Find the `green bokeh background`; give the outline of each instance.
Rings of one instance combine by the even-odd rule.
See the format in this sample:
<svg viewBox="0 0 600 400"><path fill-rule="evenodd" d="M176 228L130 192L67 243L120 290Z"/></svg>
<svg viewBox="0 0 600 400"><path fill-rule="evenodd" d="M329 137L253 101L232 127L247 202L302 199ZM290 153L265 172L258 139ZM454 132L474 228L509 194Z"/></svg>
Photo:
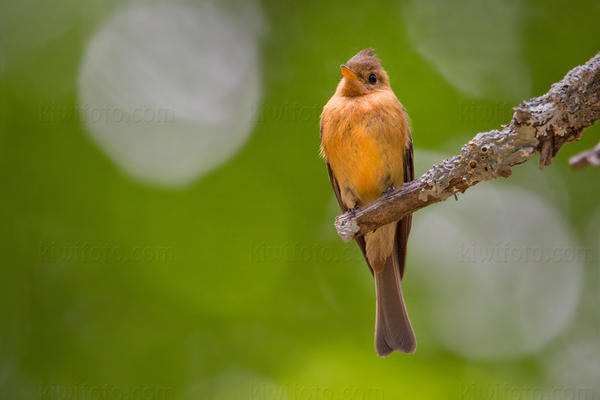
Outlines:
<svg viewBox="0 0 600 400"><path fill-rule="evenodd" d="M41 110L50 104L70 108L77 107L77 72L88 39L121 4L116 1L80 3L67 0L50 5L43 1L0 2L0 254L0 399L91 398L249 399L431 399L484 398L494 386L543 387L548 384L537 356L502 362L471 361L435 344L434 336L418 318L419 309L411 309L420 344L416 355L378 358L373 351L374 292L357 248L332 238L332 198L330 185L318 149L318 120L321 107L332 94L339 78L339 65L363 47L375 47L412 121L415 148L452 154L476 132L491 129L509 121L515 101L486 96L478 98L457 90L418 52L408 33L402 1L339 2L329 1L287 2L266 0L260 3L266 28L260 42L262 93L261 113L245 146L228 162L181 189L158 188L130 179L88 137L78 115L57 122L41 119ZM530 73L532 95L542 94L574 66L583 63L600 50L600 3L596 1L536 1L523 2L519 25L519 53ZM597 143L599 127L588 128L582 141L565 146L548 170L563 176L572 206L562 210L578 237L586 241L589 215L597 207L599 170L568 171L568 157ZM84 258L53 260L48 252L67 247L150 249L152 256L132 261ZM25 46L48 33L45 21L64 7L70 24L30 52ZM420 297L406 282L409 305ZM481 118L473 109L496 110ZM291 111L276 119L271 112L284 109ZM455 14L469 4L456 2ZM148 392L132 394L133 388L145 388ZM108 387L112 392L87 390Z"/></svg>

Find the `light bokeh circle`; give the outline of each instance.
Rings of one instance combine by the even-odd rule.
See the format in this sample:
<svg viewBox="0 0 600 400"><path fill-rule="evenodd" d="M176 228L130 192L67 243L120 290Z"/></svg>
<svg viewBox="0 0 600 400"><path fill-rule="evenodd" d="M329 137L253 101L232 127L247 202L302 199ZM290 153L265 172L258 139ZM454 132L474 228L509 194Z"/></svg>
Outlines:
<svg viewBox="0 0 600 400"><path fill-rule="evenodd" d="M523 5L519 2L487 0L460 0L451 2L443 0L410 0L402 4L403 20L411 41L419 53L432 64L446 81L463 93L475 97L506 101L519 101L530 96L532 82L522 49L521 24L524 14Z"/></svg>
<svg viewBox="0 0 600 400"><path fill-rule="evenodd" d="M256 23L243 16L234 14L215 4L157 3L136 3L120 10L102 26L89 42L82 61L78 85L80 114L90 138L123 170L134 179L160 186L182 186L222 164L240 149L252 131L255 113L260 96L260 80Z"/></svg>
<svg viewBox="0 0 600 400"><path fill-rule="evenodd" d="M579 301L583 273L582 252L561 217L543 198L529 191L505 185L488 184L471 189L456 202L450 199L441 207L431 207L414 216L409 256L410 270L422 287L421 300L426 319L433 332L445 347L466 357L477 359L509 359L535 353L557 336L570 322Z"/></svg>
<svg viewBox="0 0 600 400"><path fill-rule="evenodd" d="M564 398L598 398L600 395L600 363L600 340L596 338L594 339L578 341L573 343L569 343L558 351L551 359L547 366L549 374L549 380L552 386L564 388L565 397L567 393L571 396Z"/></svg>

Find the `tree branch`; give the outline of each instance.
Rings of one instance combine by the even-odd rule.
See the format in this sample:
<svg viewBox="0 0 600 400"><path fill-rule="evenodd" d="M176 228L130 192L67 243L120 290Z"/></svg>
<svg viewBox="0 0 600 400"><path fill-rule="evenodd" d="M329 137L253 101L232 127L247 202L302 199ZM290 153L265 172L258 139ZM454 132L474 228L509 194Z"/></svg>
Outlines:
<svg viewBox="0 0 600 400"><path fill-rule="evenodd" d="M595 166L600 166L600 143L598 143L593 149L582 152L574 156L569 159L569 163L573 169L577 170L585 167L590 165Z"/></svg>
<svg viewBox="0 0 600 400"><path fill-rule="evenodd" d="M470 187L480 182L510 176L512 167L530 160L536 152L540 153L539 168L549 165L564 143L580 135L584 128L591 126L600 118L600 52L585 64L572 69L560 82L554 84L546 94L526 101L517 106L511 122L502 129L479 133L461 149L461 154L450 158L434 166L419 178L385 194L374 202L360 209L347 212L336 218L335 225L339 234L345 242L435 203L443 201L459 192L463 193Z"/></svg>

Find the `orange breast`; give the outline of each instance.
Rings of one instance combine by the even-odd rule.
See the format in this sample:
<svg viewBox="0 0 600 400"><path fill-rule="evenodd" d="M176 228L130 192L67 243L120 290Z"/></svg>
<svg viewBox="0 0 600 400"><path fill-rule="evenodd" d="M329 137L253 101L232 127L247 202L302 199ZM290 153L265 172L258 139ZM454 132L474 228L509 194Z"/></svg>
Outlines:
<svg viewBox="0 0 600 400"><path fill-rule="evenodd" d="M343 202L349 209L355 205L363 206L377 199L390 185L399 186L403 183L403 159L409 136L407 118L400 103L391 90L357 97L347 97L335 96L326 104L321 118L322 126L322 135L321 142L323 155L328 161L338 182Z"/></svg>

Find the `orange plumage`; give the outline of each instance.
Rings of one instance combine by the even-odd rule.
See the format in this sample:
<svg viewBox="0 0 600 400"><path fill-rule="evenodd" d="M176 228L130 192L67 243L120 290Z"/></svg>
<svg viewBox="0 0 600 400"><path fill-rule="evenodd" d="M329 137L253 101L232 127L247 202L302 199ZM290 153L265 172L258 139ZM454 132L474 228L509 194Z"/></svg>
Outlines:
<svg viewBox="0 0 600 400"><path fill-rule="evenodd" d="M360 52L341 67L343 76L334 95L325 106L321 118L321 151L326 161L332 185L342 211L367 205L378 198L391 187L396 187L413 178L412 144L407 117L403 107L390 87L388 77L371 48ZM404 268L407 241L411 223L411 218L406 216L403 220L389 224L361 237L357 241L375 277L377 295L375 346L379 355L386 355L395 350L413 353L416 343L405 307L400 283Z"/></svg>
<svg viewBox="0 0 600 400"><path fill-rule="evenodd" d="M392 185L399 186L404 182L403 173L403 156L409 140L408 125L403 108L392 91L375 91L366 95L353 98L334 95L325 107L322 116L322 148L323 154L336 174L340 187L353 188L355 198L350 198L342 191L342 198L346 207L364 206L380 197L382 193Z"/></svg>

